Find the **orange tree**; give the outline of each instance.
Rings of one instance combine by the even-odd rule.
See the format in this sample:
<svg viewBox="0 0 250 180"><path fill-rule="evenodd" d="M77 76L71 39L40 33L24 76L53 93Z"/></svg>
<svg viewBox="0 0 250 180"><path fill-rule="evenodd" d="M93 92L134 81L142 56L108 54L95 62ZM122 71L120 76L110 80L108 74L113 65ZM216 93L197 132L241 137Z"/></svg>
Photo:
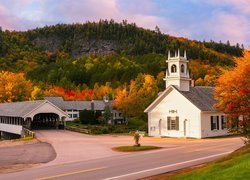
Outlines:
<svg viewBox="0 0 250 180"><path fill-rule="evenodd" d="M215 99L219 101L215 106L224 111L228 115L228 119L231 119L228 123L232 125L237 125L231 130L236 130L243 134L246 138L248 143L250 143L250 52L245 51L244 57L236 59L236 65L233 69L225 71L219 78L217 82L217 85L215 89ZM241 121L237 121L239 116L243 117Z"/></svg>

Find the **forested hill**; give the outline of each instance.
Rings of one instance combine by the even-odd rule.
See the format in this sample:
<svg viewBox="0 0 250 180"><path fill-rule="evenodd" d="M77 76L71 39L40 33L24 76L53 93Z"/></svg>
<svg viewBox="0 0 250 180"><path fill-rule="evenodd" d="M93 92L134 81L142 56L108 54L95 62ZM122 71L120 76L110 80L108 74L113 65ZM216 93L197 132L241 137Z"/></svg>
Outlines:
<svg viewBox="0 0 250 180"><path fill-rule="evenodd" d="M226 44L219 42L202 42L179 38L164 34L156 27L155 31L147 30L136 26L136 24L128 24L126 20L121 23L117 23L113 21L100 20L98 23L94 22L89 22L82 24L60 24L52 26L47 26L23 32L9 31L4 31L0 30L0 70L6 70L16 72L25 72L30 79L34 81L41 82L40 81L67 87L85 84L90 86L97 82L103 83L108 82L116 82L121 83L128 82L140 73L147 73L155 76L159 73L164 70L164 60L168 50L173 51L177 49L186 50L189 59L199 60L207 64L223 66L233 65L233 56L242 56L242 48L239 44L232 46L228 41ZM196 75L195 79L204 78L206 72L201 72L201 75Z"/></svg>
<svg viewBox="0 0 250 180"><path fill-rule="evenodd" d="M236 56L241 56L242 52L238 43L236 46L230 46L230 43L225 44L213 42L204 42L190 41L186 39L173 37L161 33L159 28L156 27L155 31L146 30L142 28L138 28L135 24L127 24L126 20L121 23L116 23L112 21L100 21L99 23L91 22L83 24L74 24L70 25L64 24L52 26L48 26L25 32L25 35L30 42L40 48L51 52L58 50L63 50L73 56L80 56L83 54L109 54L115 51L120 52L122 51L130 55L140 55L154 52L155 53L166 54L166 50L187 49L191 59L208 59L215 58L215 60L226 57L216 57L222 55L218 53L224 53Z"/></svg>

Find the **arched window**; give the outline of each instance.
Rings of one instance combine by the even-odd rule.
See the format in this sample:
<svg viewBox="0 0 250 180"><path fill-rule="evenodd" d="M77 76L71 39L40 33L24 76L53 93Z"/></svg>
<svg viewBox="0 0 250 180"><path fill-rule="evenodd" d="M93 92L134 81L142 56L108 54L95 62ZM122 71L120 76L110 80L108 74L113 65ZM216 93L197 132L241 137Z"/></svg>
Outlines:
<svg viewBox="0 0 250 180"><path fill-rule="evenodd" d="M183 64L181 66L181 73L184 73L185 72L185 68Z"/></svg>
<svg viewBox="0 0 250 180"><path fill-rule="evenodd" d="M171 73L173 73L177 72L177 68L175 64L171 66Z"/></svg>

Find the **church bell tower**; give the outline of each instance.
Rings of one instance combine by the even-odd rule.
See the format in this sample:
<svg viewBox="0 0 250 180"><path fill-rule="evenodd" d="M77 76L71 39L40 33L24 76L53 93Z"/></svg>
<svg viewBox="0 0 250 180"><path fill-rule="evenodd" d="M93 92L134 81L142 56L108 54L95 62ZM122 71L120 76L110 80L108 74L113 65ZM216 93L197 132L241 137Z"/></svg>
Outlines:
<svg viewBox="0 0 250 180"><path fill-rule="evenodd" d="M172 58L169 50L168 54L168 58L166 61L167 63L166 76L164 80L166 81L166 88L171 85L173 85L177 87L180 91L189 91L190 89L190 85L191 81L188 68L188 63L189 61L187 60L186 51L184 51L184 55L182 57L180 54L180 50L178 50Z"/></svg>

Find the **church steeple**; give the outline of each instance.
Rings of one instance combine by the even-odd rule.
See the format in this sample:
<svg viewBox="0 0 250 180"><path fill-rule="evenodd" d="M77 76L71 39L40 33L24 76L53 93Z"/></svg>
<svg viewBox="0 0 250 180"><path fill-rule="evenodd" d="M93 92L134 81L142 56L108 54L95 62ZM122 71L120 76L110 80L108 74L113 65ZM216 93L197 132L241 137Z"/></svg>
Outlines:
<svg viewBox="0 0 250 180"><path fill-rule="evenodd" d="M178 48L178 52L175 51L175 56L171 58L171 54L169 50L168 55L168 60L166 60L167 64L166 74L166 78L164 79L166 82L166 88L170 85L174 85L181 91L189 91L190 87L190 84L191 80L189 74L188 66L188 62L186 54L186 51L184 51L184 56L182 56L180 55L180 51Z"/></svg>

